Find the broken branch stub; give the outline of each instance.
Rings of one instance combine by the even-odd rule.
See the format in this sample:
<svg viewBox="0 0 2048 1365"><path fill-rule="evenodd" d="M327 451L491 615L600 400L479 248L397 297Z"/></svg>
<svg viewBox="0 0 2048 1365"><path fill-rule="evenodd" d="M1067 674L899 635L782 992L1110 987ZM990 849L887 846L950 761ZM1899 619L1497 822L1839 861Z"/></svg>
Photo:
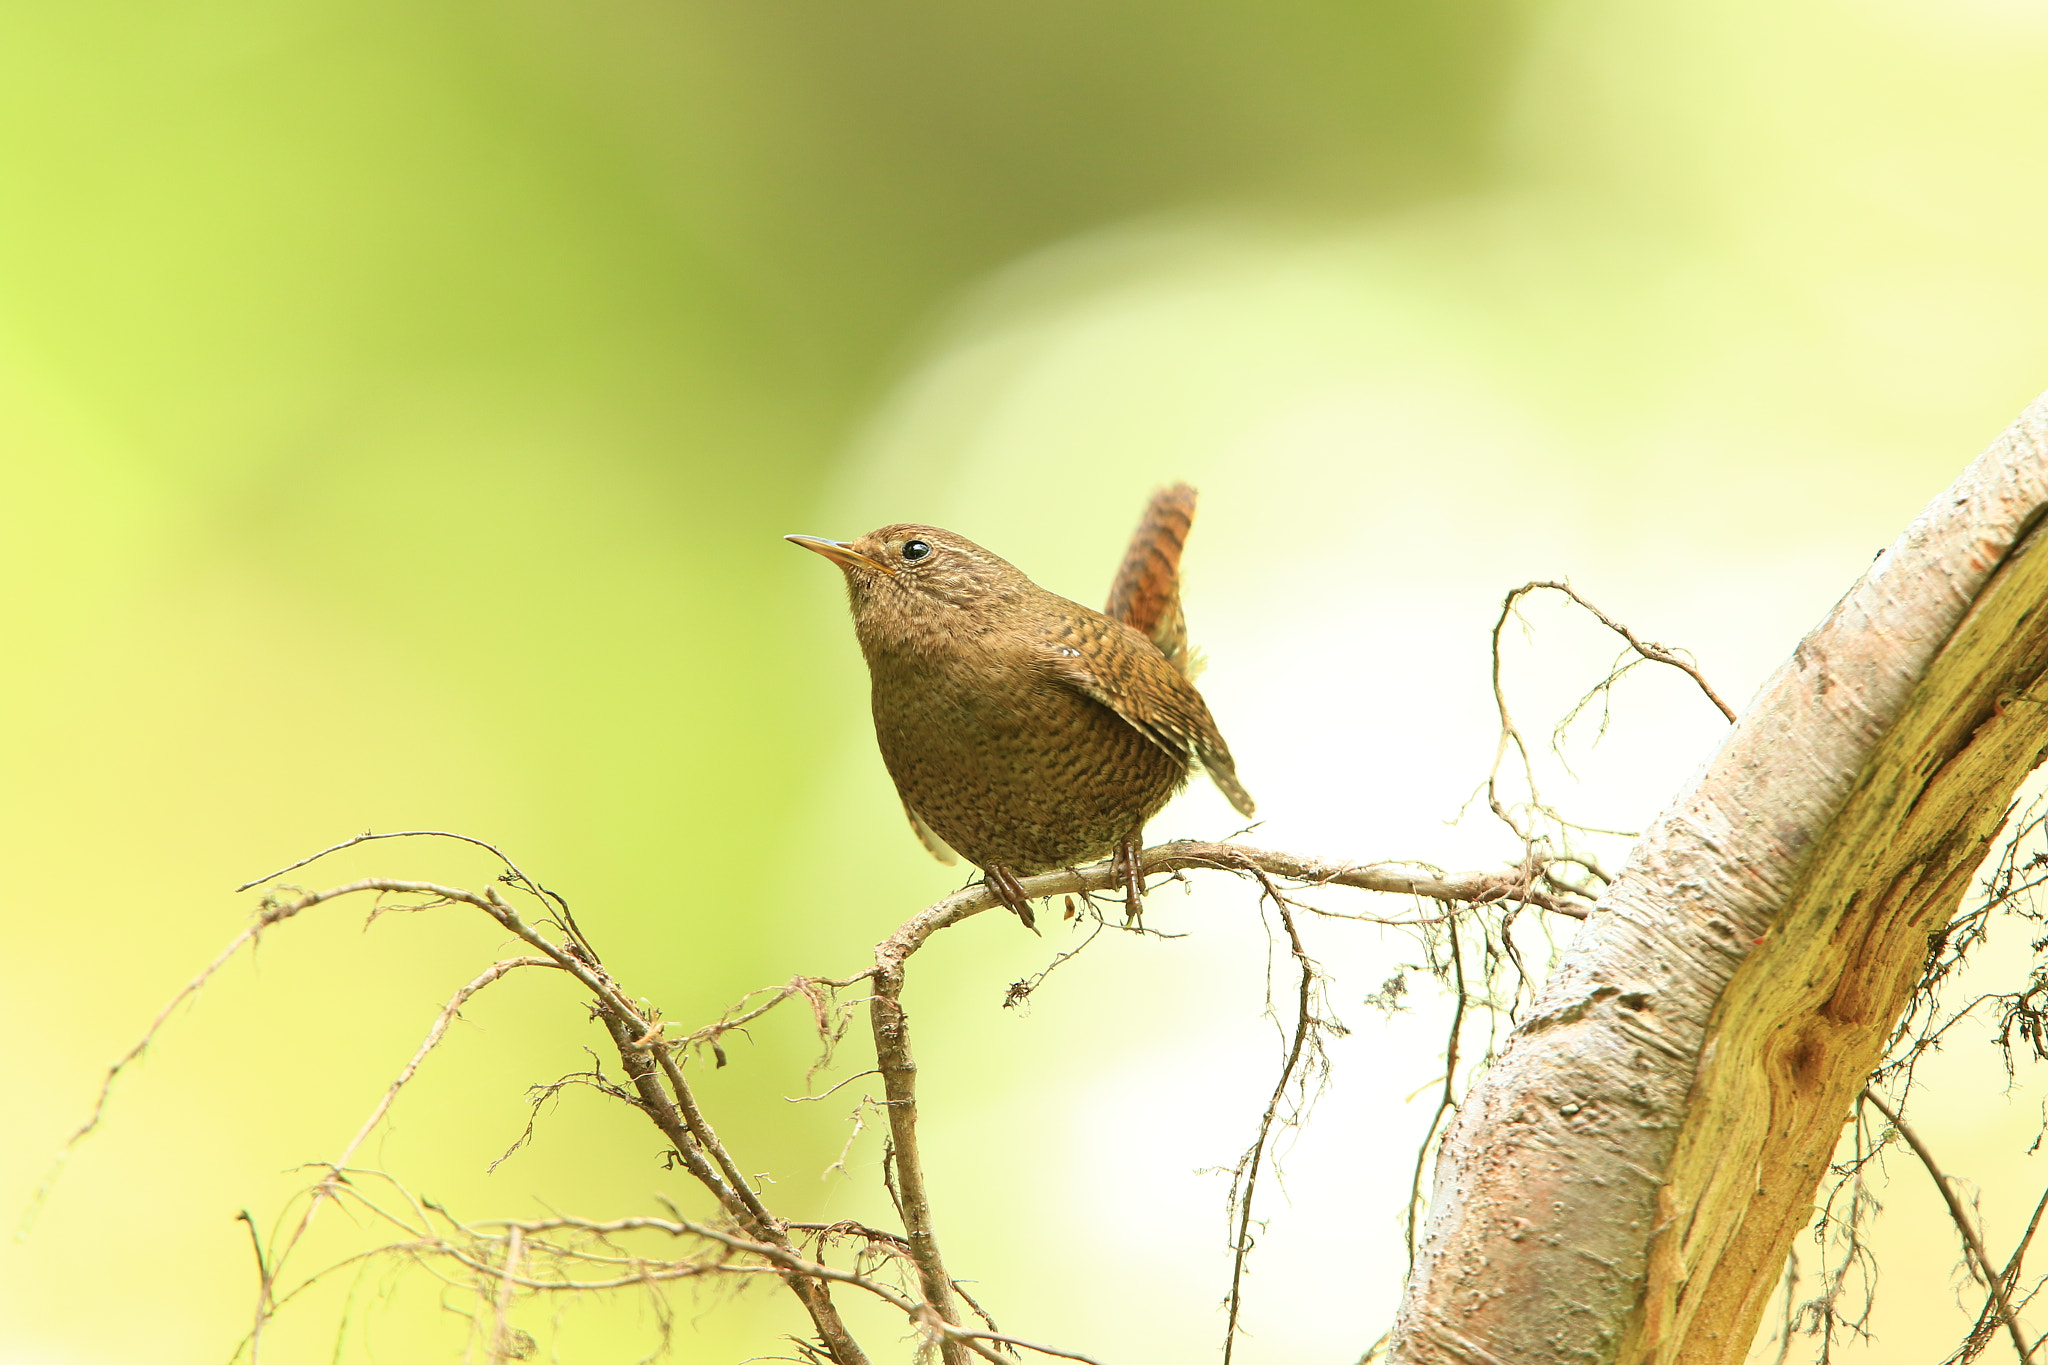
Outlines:
<svg viewBox="0 0 2048 1365"><path fill-rule="evenodd" d="M1925 957L1927 934L1951 917L2017 786L2048 750L2048 700L2031 696L2048 666L2048 548L2029 539L2048 498L2048 397L2038 401L1903 533L1765 685L1710 764L1643 837L1495 1067L1476 1084L1442 1146L1426 1235L1396 1325L1392 1359L1422 1365L1543 1365L1548 1362L1740 1362L1864 1077L1876 1062Z"/></svg>

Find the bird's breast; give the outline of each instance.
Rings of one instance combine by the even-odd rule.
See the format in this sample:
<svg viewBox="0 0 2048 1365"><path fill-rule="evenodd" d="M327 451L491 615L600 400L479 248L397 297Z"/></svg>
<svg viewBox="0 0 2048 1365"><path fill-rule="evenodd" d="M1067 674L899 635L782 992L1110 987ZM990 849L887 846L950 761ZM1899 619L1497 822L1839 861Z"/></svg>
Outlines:
<svg viewBox="0 0 2048 1365"><path fill-rule="evenodd" d="M1066 692L1079 702L1087 700L1063 688L1044 665L1025 655L970 638L956 637L908 648L883 648L867 652L878 718L885 709L905 721L936 727L957 726L1002 731L1027 722L1029 717L1065 709L1059 693Z"/></svg>

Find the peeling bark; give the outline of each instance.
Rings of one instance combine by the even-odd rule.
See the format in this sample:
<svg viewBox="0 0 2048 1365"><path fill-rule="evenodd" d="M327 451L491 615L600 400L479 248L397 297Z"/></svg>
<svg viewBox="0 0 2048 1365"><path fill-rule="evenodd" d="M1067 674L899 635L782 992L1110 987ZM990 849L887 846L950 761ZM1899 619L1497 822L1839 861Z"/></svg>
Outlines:
<svg viewBox="0 0 2048 1365"><path fill-rule="evenodd" d="M2048 397L2043 397L1922 513L1761 690L1713 760L1644 836L1496 1065L1478 1081L1442 1145L1427 1230L1394 1332L1392 1359L1417 1365L1741 1361L1851 1108L1922 968L1929 934L1953 915L2018 786L2048 748L2048 549L2033 532L2048 504Z"/></svg>

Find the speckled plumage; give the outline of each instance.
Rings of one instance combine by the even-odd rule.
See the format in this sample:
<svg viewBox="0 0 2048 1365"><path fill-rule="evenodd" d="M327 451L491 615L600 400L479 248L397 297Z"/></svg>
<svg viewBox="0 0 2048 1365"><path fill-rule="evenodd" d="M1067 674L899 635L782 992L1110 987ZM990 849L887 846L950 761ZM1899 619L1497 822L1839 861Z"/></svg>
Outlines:
<svg viewBox="0 0 2048 1365"><path fill-rule="evenodd" d="M1202 765L1241 812L1250 814L1252 802L1237 783L1230 752L1186 670L1184 648L1171 660L1146 633L1038 587L1008 562L951 531L900 523L847 543L790 537L839 563L847 579L857 634L871 673L878 745L914 827L937 856L949 847L982 869L999 895L1029 923L1030 909L1014 891L1014 878L1094 861L1135 843L1143 826ZM1182 646L1176 569L1194 494L1183 486L1161 493L1134 543L1111 604ZM1156 531L1163 508L1173 534L1163 557L1140 555L1140 542ZM1132 583L1133 565L1151 572L1147 583Z"/></svg>

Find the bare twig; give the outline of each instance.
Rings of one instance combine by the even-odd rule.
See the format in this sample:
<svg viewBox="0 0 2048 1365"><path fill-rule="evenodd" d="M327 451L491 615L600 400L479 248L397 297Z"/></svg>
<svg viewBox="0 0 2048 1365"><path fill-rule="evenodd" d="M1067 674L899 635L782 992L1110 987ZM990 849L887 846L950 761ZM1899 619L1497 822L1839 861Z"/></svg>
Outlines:
<svg viewBox="0 0 2048 1365"><path fill-rule="evenodd" d="M575 1085L583 1085L628 1104L637 1104L635 1098L603 1075L596 1054L584 1049L594 1059L591 1070L566 1074L554 1081L528 1088L529 1108L528 1120L518 1137L486 1167L486 1174L491 1174L531 1141L534 1136L542 1105L559 1096L561 1091Z"/></svg>
<svg viewBox="0 0 2048 1365"><path fill-rule="evenodd" d="M869 978L872 968L842 979L797 976L778 987L767 987L749 993L718 1020L675 1041L674 1047L689 1049L708 1046L712 1050L716 1064L721 1068L728 1063L721 1042L726 1033L741 1030L792 997L803 997L811 1006L814 1024L822 1045L821 1055L809 1071L811 1076L828 1065L845 1029L844 1009L835 1019L829 994ZM763 994L770 998L749 1008L748 1002Z"/></svg>
<svg viewBox="0 0 2048 1365"><path fill-rule="evenodd" d="M661 1084L660 1068L632 1024L648 1022L636 1014L622 1015L603 1009L599 1017L611 1034L644 1110L668 1139L684 1167L743 1227L794 1255L778 1222L769 1216L721 1146L713 1147L718 1161L708 1159L696 1133L708 1130L697 1115L695 1125ZM843 1365L866 1365L867 1358L848 1332L822 1281L805 1271L784 1275L785 1282L804 1305L833 1359ZM666 1048L656 1050L655 1057L666 1059ZM675 1071L673 1083L680 1083L680 1071Z"/></svg>
<svg viewBox="0 0 2048 1365"><path fill-rule="evenodd" d="M1688 658L1666 646L1640 639L1628 626L1610 617L1563 581L1533 581L1510 593L1504 610L1520 597L1534 591L1547 589L1563 593L1612 631L1622 637L1634 651L1647 661L1674 667L1691 677L1705 696L1732 725L1738 716L1712 687L1696 665Z"/></svg>
<svg viewBox="0 0 2048 1365"><path fill-rule="evenodd" d="M266 900L262 923L276 923L328 901L365 891L422 896L431 904L465 904L481 911L543 955L544 963L570 973L598 1000L598 1015L612 1037L644 1110L669 1139L685 1167L738 1220L766 1242L788 1244L778 1222L765 1210L697 1109L692 1094L669 1048L659 1042L659 1020L630 1004L608 974L577 941L559 945L538 932L492 887L481 893L435 883L381 878L367 878L286 901ZM867 1358L846 1329L822 1281L794 1271L782 1277L804 1305L833 1359L841 1365L867 1365ZM289 1245L295 1244L320 1203L318 1194ZM272 1257L273 1278L284 1256ZM374 1123L357 1135L359 1143Z"/></svg>
<svg viewBox="0 0 2048 1365"><path fill-rule="evenodd" d="M914 1324L940 1337L942 1350L949 1341L993 1361L1002 1362L1002 1356L975 1345L977 1339L1010 1340L962 1328L956 1324L935 1319L929 1302L910 1299L876 1280L803 1256L791 1247L737 1236L712 1226L684 1219L666 1220L638 1217L599 1222L570 1218L535 1220L505 1220L481 1225L524 1230L528 1235L567 1228L606 1234L644 1230L662 1231L674 1235L691 1235L720 1244L732 1250L759 1257L791 1273L791 1277L843 1283L864 1290L903 1312ZM1031 1347L1082 1361L1087 1358L1048 1348ZM535 1287L555 1287L542 1283Z"/></svg>
<svg viewBox="0 0 2048 1365"><path fill-rule="evenodd" d="M259 1277L260 1288L251 1339L256 1340L268 1315L275 1309L270 1294L273 1276L262 1242L261 1235L254 1218L247 1209L242 1209L236 1216L248 1229Z"/></svg>
<svg viewBox="0 0 2048 1365"><path fill-rule="evenodd" d="M939 1321L957 1333L958 1322L951 1281L935 1236L916 1132L916 1064L911 1052L907 1016L901 1005L905 962L938 926L918 934L916 928L931 912L916 917L876 949L875 988L869 1011L878 1064L883 1076L891 1142L885 1159L894 1176L891 1183L926 1303ZM950 1331L939 1344L944 1365L964 1365L963 1342Z"/></svg>
<svg viewBox="0 0 2048 1365"><path fill-rule="evenodd" d="M1502 634L1522 597L1544 589L1560 592L1622 638L1644 660L1673 667L1688 675L1731 725L1737 717L1690 660L1668 647L1641 639L1625 625L1613 619L1564 582L1543 580L1526 583L1510 591L1504 598L1490 636L1491 683L1499 721L1497 750L1483 788L1489 809L1521 840L1532 857L1545 838L1516 818L1500 794L1500 772L1511 751L1519 757L1529 795L1529 810L1567 832L1621 833L1574 823L1542 803L1528 746L1509 710L1503 678ZM1610 688L1629 670L1626 666L1613 669L1572 710L1573 717L1595 696ZM1569 850L1556 861L1582 861Z"/></svg>
<svg viewBox="0 0 2048 1365"><path fill-rule="evenodd" d="M906 1019L900 1003L904 964L934 933L1002 903L987 887L977 883L925 909L877 947L871 1017L891 1120L891 1142L886 1164L928 1300L952 1323L950 1282L930 1226L930 1208L915 1137L915 1065L909 1050ZM1142 850L1138 865L1142 876L1205 868L1228 871L1263 881L1285 915L1288 903L1268 879L1277 876L1309 886L1340 885L1451 901L1527 903L1582 919L1590 910L1533 888L1527 871L1449 876L1411 871L1412 865L1339 863L1229 844L1177 841ZM1122 884L1112 860L1022 879L1019 887L1031 899L1114 889Z"/></svg>
<svg viewBox="0 0 2048 1365"><path fill-rule="evenodd" d="M829 1097L845 1086L859 1079L878 1074L876 1069L871 1068L845 1077L823 1092L798 1096L784 1096L785 1102L792 1103L805 1103L818 1101Z"/></svg>
<svg viewBox="0 0 2048 1365"><path fill-rule="evenodd" d="M2002 1324L1997 1295L1988 1291L1986 1301L1973 1328L1956 1350L1942 1365L1968 1365L1983 1351ZM2037 1202L2023 1235L2008 1260L1999 1280L2009 1301L2021 1274L2026 1254L2048 1209L2048 1190L2044 1190Z"/></svg>
<svg viewBox="0 0 2048 1365"><path fill-rule="evenodd" d="M1459 1061L1460 1042L1468 1000L1468 994L1457 924L1454 918L1446 925L1453 975L1453 1014L1447 1037L1443 1089L1417 1152L1405 1214L1404 1236L1409 1268L1413 1269L1422 1180L1429 1152L1445 1115L1456 1108L1455 1078Z"/></svg>
<svg viewBox="0 0 2048 1365"><path fill-rule="evenodd" d="M333 854L362 843L394 838L431 837L446 838L484 849L505 864L506 868L523 879L524 874L519 872L512 860L499 849L485 841L469 836L440 830L408 830L379 833L367 831L338 842L265 875L246 882L235 888L238 893L249 891Z"/></svg>
<svg viewBox="0 0 2048 1365"><path fill-rule="evenodd" d="M1082 1365L1100 1365L1092 1357L992 1331L973 1331L961 1329L952 1334L962 1341L983 1340L1013 1346L1048 1356L1082 1362Z"/></svg>
<svg viewBox="0 0 2048 1365"><path fill-rule="evenodd" d="M1004 1008L1015 1008L1025 1003L1037 988L1049 977L1052 972L1090 947L1107 927L1107 922L1097 913L1094 926L1082 943L1073 948L1059 953L1044 968L1028 977L1012 983L1005 993L1003 1004Z"/></svg>
<svg viewBox="0 0 2048 1365"><path fill-rule="evenodd" d="M970 1329L936 1320L928 1304L858 1271L843 1270L777 1242L765 1242L684 1217L659 1218L639 1216L600 1221L569 1216L465 1223L437 1210L462 1241L436 1231L428 1211L400 1188L413 1213L405 1217L367 1197L360 1179L374 1173L350 1171L343 1189L371 1215L403 1231L409 1240L365 1254L408 1253L415 1257L443 1256L491 1283L540 1293L601 1291L711 1275L774 1274L837 1283L862 1290L903 1313L921 1333L1001 1365L1007 1358L980 1343L993 1342L1096 1365L1087 1356L996 1332ZM767 1263L758 1265L728 1260L664 1261L637 1255L605 1255L578 1248L554 1236L566 1231L610 1246L612 1237L645 1232L698 1239L728 1252ZM618 1267L624 1272L601 1279L548 1278L540 1263ZM889 1234L852 1223L814 1226L827 1234L843 1227L886 1244L901 1244ZM521 1259L534 1270L521 1271Z"/></svg>
<svg viewBox="0 0 2048 1365"><path fill-rule="evenodd" d="M1800 1277L1798 1256L1796 1246L1788 1255L1787 1266L1783 1277L1784 1291L1784 1310L1778 1333L1779 1349L1773 1365L1787 1365L1797 1318L1797 1294Z"/></svg>
<svg viewBox="0 0 2048 1365"><path fill-rule="evenodd" d="M192 998L242 949L256 941L264 929L284 916L272 914L268 904L252 924L227 944L206 967L179 989L147 1025L138 1041L106 1070L88 1116L64 1141L27 1205L17 1226L17 1241L25 1237L76 1148L102 1121L118 1077L143 1056L179 1007Z"/></svg>
<svg viewBox="0 0 2048 1365"><path fill-rule="evenodd" d="M260 1359L262 1338L269 1315L265 1308L274 1302L275 1277L309 1230L324 1202L330 1198L343 1170L349 1166L358 1150L387 1115L400 1090L413 1079L424 1060L437 1047L464 1004L482 990L519 968L531 966L551 967L557 964L547 958L520 957L498 961L458 990L437 1015L429 1031L400 1073L395 1077L340 1156L328 1166L329 1174L318 1183L296 1227L272 1254L259 1287L258 1310L250 1341L252 1361Z"/></svg>
<svg viewBox="0 0 2048 1365"><path fill-rule="evenodd" d="M556 967L554 960L533 956L522 956L496 962L458 990L437 1015L427 1034L400 1073L391 1081L383 1095L334 1164L338 1167L348 1165L363 1144L388 1113L400 1090L411 1081L429 1053L442 1041L450 1025L459 1016L461 1007L484 988L523 967Z"/></svg>
<svg viewBox="0 0 2048 1365"><path fill-rule="evenodd" d="M1868 1188L1866 1170L1880 1155L1883 1144L1861 1106L1855 1107L1850 1128L1851 1153L1845 1161L1830 1166L1834 1179L1820 1203L1812 1234L1818 1252L1817 1293L1788 1310L1788 1329L1820 1337L1820 1365L1829 1365L1837 1332L1865 1342L1871 1340L1869 1324L1876 1305L1877 1262L1867 1239L1866 1227L1883 1207ZM1853 1294L1856 1306L1853 1313L1844 1309Z"/></svg>
<svg viewBox="0 0 2048 1365"><path fill-rule="evenodd" d="M508 1232L497 1296L494 1303L494 1316L490 1358L495 1363L523 1357L509 1319L515 1280L520 1271L523 1251L524 1230L514 1226Z"/></svg>
<svg viewBox="0 0 2048 1365"><path fill-rule="evenodd" d="M1931 1152L1910 1126L1871 1089L1865 1088L1861 1097L1879 1111L1906 1142L1925 1167L1940 1192L1963 1242L1974 1270L1997 1302L1998 1312L2010 1335L2022 1365L2032 1359L2034 1349L2025 1342L2005 1287L2003 1274L1993 1268L1975 1225L1963 1207L1948 1178L1941 1171Z"/></svg>
<svg viewBox="0 0 2048 1365"><path fill-rule="evenodd" d="M1315 992L1320 973L1314 960L1308 956L1288 904L1275 888L1268 887L1298 970L1297 1015L1287 1056L1256 1131L1254 1143L1237 1165L1232 1196L1237 1224L1232 1244L1233 1264L1227 1303L1226 1333L1223 1346L1223 1365L1230 1365L1239 1331L1243 1278L1253 1243L1251 1232L1256 1184L1273 1128L1285 1098L1309 1049L1320 1045L1313 1035L1320 1022L1314 1008Z"/></svg>
<svg viewBox="0 0 2048 1365"><path fill-rule="evenodd" d="M909 1259L911 1252L909 1245L901 1236L851 1220L839 1220L832 1223L788 1222L783 1226L791 1232L805 1232L816 1234L823 1242L848 1237L858 1237L870 1245L880 1247L892 1255Z"/></svg>
<svg viewBox="0 0 2048 1365"><path fill-rule="evenodd" d="M1351 863L1225 843L1180 840L1149 846L1139 854L1139 873L1146 877L1188 870L1218 870L1246 876L1262 873L1307 887L1338 886L1458 903L1521 903L1576 919L1585 919L1592 911L1584 900L1569 900L1536 887L1527 863L1501 872L1444 873L1405 862ZM907 937L919 944L933 933L1002 903L979 881L932 905L898 930L897 939ZM1119 889L1122 884L1111 859L1079 869L1067 869L1019 879L1019 886L1028 899Z"/></svg>
<svg viewBox="0 0 2048 1365"><path fill-rule="evenodd" d="M592 960L598 960L595 949L576 923L565 898L533 880L507 855L495 845L471 836L449 831L421 829L378 833L368 831L339 842L264 876L237 886L236 893L248 891L333 854L362 843L401 838L440 838L466 844L484 850L503 863L506 870L501 880L529 893L559 916L559 927L585 950Z"/></svg>
<svg viewBox="0 0 2048 1365"><path fill-rule="evenodd" d="M355 895L411 898L390 909L421 910L456 904L479 910L531 951L494 964L447 1002L422 1043L336 1160L325 1165L291 1231L260 1257L257 1318L247 1346L260 1356L265 1323L306 1285L282 1293L279 1278L326 1201L362 1196L348 1185L348 1166L472 996L520 967L547 967L568 973L588 992L626 1070L623 1086L592 1072L593 1084L640 1107L667 1139L677 1162L711 1195L740 1231L712 1237L732 1251L771 1248L760 1265L676 1265L659 1270L632 1257L620 1263L632 1273L584 1285L597 1288L715 1273L776 1273L804 1304L818 1335L801 1349L844 1365L866 1365L867 1358L841 1321L827 1286L866 1283L800 1253L790 1238L810 1231L825 1241L853 1232L784 1223L769 1210L700 1110L681 1066L688 1050L705 1045L724 1061L719 1039L796 996L805 998L827 1048L839 1036L848 1004L835 993L865 980L874 983L869 1008L891 1127L884 1172L904 1218L904 1236L858 1229L876 1251L904 1257L915 1267L921 1298L897 1298L949 1365L1015 1348L1084 1361L1087 1357L959 1323L955 1302L962 1296L947 1273L935 1235L916 1133L915 1067L902 995L906 962L932 935L997 904L985 887L974 885L918 913L876 948L874 967L842 978L799 977L735 1007L717 1022L671 1043L656 1011L627 997L574 926L563 899L535 883L495 847L466 836L423 830L358 836L272 874L285 875L338 850L378 838L447 837L486 850L505 863L504 882L542 902L551 934L544 934L494 887L477 891L436 882L370 877L311 892L276 892L266 897L254 922L160 1011L137 1046L110 1068L93 1111L65 1149L66 1153L99 1124L115 1078L140 1057L175 1012L235 955L269 928L317 906ZM1337 862L1227 844L1178 841L1142 852L1140 876L1208 869L1254 878L1274 901L1305 976L1293 1047L1259 1133L1238 1230L1239 1260L1233 1279L1233 1319L1250 1237L1250 1195L1282 1104L1318 1026L1311 995L1316 981L1290 910L1297 907L1281 887L1343 886L1447 902L1525 904L1579 919L1589 914L1590 899L1549 880L1549 864L1535 859L1499 872L1452 874L1414 864ZM520 1263L549 1252L530 1238L498 1264L463 1262L492 1285L478 1318L493 1323L488 1345L500 1358L520 1343L509 1323L508 1287L566 1288L520 1273ZM1111 861L1029 879L1022 886L1033 897L1115 890L1123 884Z"/></svg>

